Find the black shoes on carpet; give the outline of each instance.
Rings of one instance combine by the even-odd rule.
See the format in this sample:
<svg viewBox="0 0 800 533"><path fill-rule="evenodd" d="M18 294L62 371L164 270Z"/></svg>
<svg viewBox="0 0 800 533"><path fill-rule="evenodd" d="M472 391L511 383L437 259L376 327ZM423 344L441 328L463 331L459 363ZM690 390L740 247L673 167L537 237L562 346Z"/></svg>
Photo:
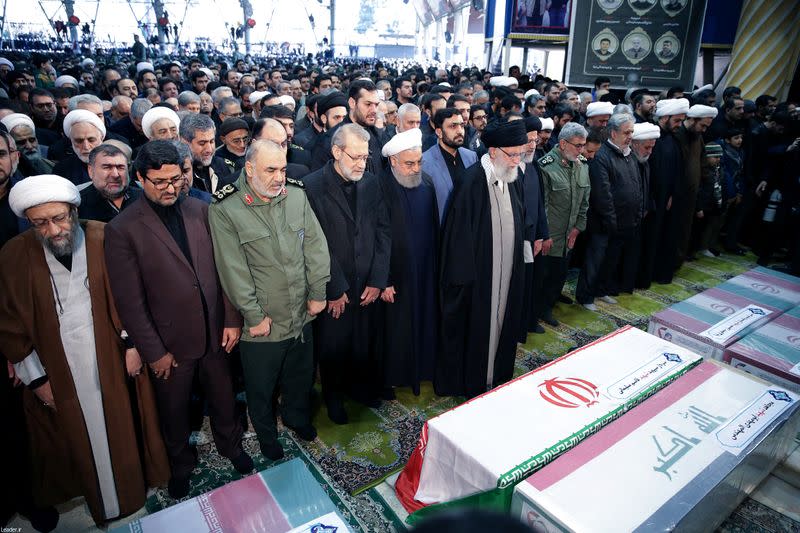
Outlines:
<svg viewBox="0 0 800 533"><path fill-rule="evenodd" d="M254 469L254 464L252 458L243 450L235 459L231 459L231 462L234 467L240 474L245 475L251 473Z"/></svg>
<svg viewBox="0 0 800 533"><path fill-rule="evenodd" d="M170 497L177 500L186 497L190 491L190 476L184 477L173 477L169 480L168 491Z"/></svg>
<svg viewBox="0 0 800 533"><path fill-rule="evenodd" d="M553 327L558 327L560 323L558 323L560 322L551 315L553 314L548 314L540 318L541 321Z"/></svg>
<svg viewBox="0 0 800 533"><path fill-rule="evenodd" d="M562 293L563 294L560 294L558 298L558 302L570 305L574 303L573 299L569 297Z"/></svg>
<svg viewBox="0 0 800 533"><path fill-rule="evenodd" d="M540 334L544 334L545 330L542 325L537 322L531 331L531 333Z"/></svg>
<svg viewBox="0 0 800 533"><path fill-rule="evenodd" d="M326 402L327 412L329 419L336 424L340 425L344 425L348 423L348 416L346 411L341 401L332 400Z"/></svg>
<svg viewBox="0 0 800 533"><path fill-rule="evenodd" d="M276 461L282 459L284 456L284 452L282 446L276 441L274 441L265 446L263 444L261 447L261 452L263 456L272 461Z"/></svg>
<svg viewBox="0 0 800 533"><path fill-rule="evenodd" d="M287 426L290 430L294 431L297 436L303 440L307 441L311 441L315 440L317 436L317 432L313 425L309 424L300 427Z"/></svg>

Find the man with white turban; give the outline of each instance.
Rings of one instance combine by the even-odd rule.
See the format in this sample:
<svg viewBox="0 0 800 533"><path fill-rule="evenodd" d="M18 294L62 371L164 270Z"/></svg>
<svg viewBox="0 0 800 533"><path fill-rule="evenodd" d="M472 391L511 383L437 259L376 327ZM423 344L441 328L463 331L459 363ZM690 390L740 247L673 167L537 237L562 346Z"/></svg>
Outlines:
<svg viewBox="0 0 800 533"><path fill-rule="evenodd" d="M672 223L673 198L679 183L683 183L684 167L684 157L674 135L680 128L690 108L688 100L681 99L663 99L657 102L655 114L659 129L659 137L648 160L650 175L649 187L652 204L642 228L642 252L639 265L636 286L643 289L649 288L653 281L662 284L669 284L673 280L675 261L675 253L677 233Z"/></svg>
<svg viewBox="0 0 800 533"><path fill-rule="evenodd" d="M690 106L682 125L675 134L676 139L681 149L684 165L683 182L678 182L673 200L674 218L671 225L676 229L675 269L679 268L689 253L689 247L691 235L691 229L695 216L695 206L702 174L702 163L705 157L705 144L703 136L718 112L716 108L700 104Z"/></svg>
<svg viewBox="0 0 800 533"><path fill-rule="evenodd" d="M150 140L179 140L180 119L175 111L165 106L156 106L148 110L144 115L142 119L142 129L146 137Z"/></svg>
<svg viewBox="0 0 800 533"><path fill-rule="evenodd" d="M33 476L33 492L39 505L55 505L83 495L96 524L102 525L110 519L130 514L143 506L147 488L163 484L170 474L158 426L152 388L138 352L126 339L109 293L104 257L104 225L96 222L78 223L79 190L73 183L56 175L37 175L19 182L10 192L9 203L16 216L27 218L32 227L7 243L0 252L0 278L5 289L0 294L0 344L4 355L14 366L16 376L26 384L24 399L32 460L38 474ZM134 416L132 402L139 408ZM142 451L137 443L141 436Z"/></svg>
<svg viewBox="0 0 800 533"><path fill-rule="evenodd" d="M66 136L70 141L74 154L60 161L53 169L53 173L68 179L77 185L91 181L87 168L90 152L102 143L106 136L106 127L96 114L84 109L75 109L67 114L63 122L63 130Z"/></svg>
<svg viewBox="0 0 800 533"><path fill-rule="evenodd" d="M63 75L56 78L55 83L55 88L68 88L79 89L79 83L77 79L72 76L68 75Z"/></svg>
<svg viewBox="0 0 800 533"><path fill-rule="evenodd" d="M53 163L44 158L40 150L40 146L36 134L36 128L32 119L27 115L19 113L13 113L0 120L9 132L13 138L19 151L20 155L24 157L23 166L20 170L25 175L39 174L53 171Z"/></svg>
<svg viewBox="0 0 800 533"><path fill-rule="evenodd" d="M610 118L614 111L614 105L610 102L593 102L588 104L586 112L586 128L605 128Z"/></svg>
<svg viewBox="0 0 800 533"><path fill-rule="evenodd" d="M436 295L438 291L436 260L439 220L435 191L430 178L422 173L422 134L420 128L413 128L397 134L382 147L382 155L388 159L389 167L380 180L384 199L390 219L392 236L388 287L381 292L381 298L385 303L384 342L383 347L385 387L411 387L414 394L419 394L420 382L433 380L437 342Z"/></svg>

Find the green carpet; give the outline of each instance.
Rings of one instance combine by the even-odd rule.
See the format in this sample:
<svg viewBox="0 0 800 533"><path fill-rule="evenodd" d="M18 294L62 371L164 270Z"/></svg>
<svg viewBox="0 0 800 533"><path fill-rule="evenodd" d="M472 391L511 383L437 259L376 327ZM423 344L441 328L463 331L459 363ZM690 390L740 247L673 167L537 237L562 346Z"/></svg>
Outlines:
<svg viewBox="0 0 800 533"><path fill-rule="evenodd" d="M396 400L384 403L379 409L370 409L354 403L345 404L351 421L347 426L337 426L328 420L324 407L315 405L314 423L320 436L312 443L296 440L290 432L281 430L280 439L286 452L286 458L301 457L356 531L400 531L405 527L372 487L403 467L416 444L419 432L425 420L457 405L458 399L436 397L430 383L424 383L419 396L414 396L409 389L396 389ZM557 304L553 314L560 323L558 327L545 326L546 333L540 335L532 334L518 348L515 376L533 369L626 324L645 329L650 315L755 266L755 258L724 255L717 258L703 258L685 265L670 285L654 285L648 290L619 296L617 306L598 302L599 312L591 312L578 305ZM752 500L746 500L722 526L721 531L729 533L800 531L799 524ZM191 497L240 478L228 461L216 455L207 422L199 434L200 465L192 479ZM160 489L147 500L147 510L153 513L176 502ZM272 465L259 454L254 434L248 432L244 445L254 458L259 471ZM577 273L572 270L563 293L573 297Z"/></svg>

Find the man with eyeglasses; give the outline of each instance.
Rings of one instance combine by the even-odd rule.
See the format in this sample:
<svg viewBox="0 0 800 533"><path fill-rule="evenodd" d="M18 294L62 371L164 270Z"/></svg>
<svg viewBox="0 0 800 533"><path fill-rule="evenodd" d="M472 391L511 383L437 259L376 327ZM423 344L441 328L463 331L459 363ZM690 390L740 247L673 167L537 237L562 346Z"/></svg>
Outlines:
<svg viewBox="0 0 800 533"><path fill-rule="evenodd" d="M144 194L139 200L112 220L106 227L105 253L111 289L122 323L152 374L162 431L171 467L171 477L168 488L170 495L177 500L189 493L189 479L198 459L188 443L191 430L189 408L193 379L197 371L207 399L214 440L219 454L230 459L237 472L246 474L253 470L253 461L242 448L241 440L243 431L235 412L233 387L227 356L238 342L243 319L223 293L215 265L212 241L208 224L208 205L194 198L181 196L184 181L181 155L171 141L149 141L141 149L135 163L135 169Z"/></svg>
<svg viewBox="0 0 800 533"><path fill-rule="evenodd" d="M345 394L368 407L376 408L380 405L383 381L378 341L381 337L379 299L382 290L387 287L391 249L391 227L377 176L367 170L370 153L371 134L358 124L341 124L332 135L332 159L321 169L307 176L304 181L309 201L326 235L331 257L331 278L326 287L327 308L315 323L315 346L328 417L336 424L346 424L348 419L343 402Z"/></svg>
<svg viewBox="0 0 800 533"><path fill-rule="evenodd" d="M131 187L128 175L128 157L120 148L109 143L105 143L92 150L89 155L88 170L92 185L81 190L81 205L79 209L80 219L95 220L106 223L111 221L115 216L135 202L143 194L139 187Z"/></svg>
<svg viewBox="0 0 800 533"><path fill-rule="evenodd" d="M55 100L51 92L45 89L37 88L31 90L28 97L28 103L31 109L31 116L36 127L37 138L42 146L49 146L56 142L60 139L58 120L58 114Z"/></svg>
<svg viewBox="0 0 800 533"><path fill-rule="evenodd" d="M234 173L238 174L244 168L245 160L245 154L250 141L250 130L247 122L241 119L226 120L219 126L219 137L223 144L216 151L216 156L222 158L232 175Z"/></svg>
<svg viewBox="0 0 800 533"><path fill-rule="evenodd" d="M488 115L483 105L473 104L470 107L470 112L469 121L474 132L471 138L468 139L467 147L475 152L482 151L481 155L485 152L485 148L479 139L482 132L486 127L488 123Z"/></svg>
<svg viewBox="0 0 800 533"><path fill-rule="evenodd" d="M14 374L25 384L24 401L31 462L37 466L38 475L30 477L36 502L41 505L55 505L83 495L96 524L105 525L109 520L135 512L144 505L147 487L159 486L170 476L161 437L157 427L153 391L137 349L129 342L107 290L108 277L104 262L104 225L94 221L78 222L79 191L70 181L52 174L29 177L13 187L8 202L16 215L27 219L32 227L6 244L0 253L0 276L4 289L0 295L0 344L3 356L14 365ZM24 465L25 457L14 457Z"/></svg>
<svg viewBox="0 0 800 533"><path fill-rule="evenodd" d="M486 127L481 137L489 150L478 163L469 168L453 193L441 234L440 294L442 347L436 364L434 387L437 394L474 397L512 379L519 327L523 309L524 277L524 209L518 186L514 186L528 141L523 121L517 120L512 122L498 121Z"/></svg>
<svg viewBox="0 0 800 533"><path fill-rule="evenodd" d="M542 191L551 242L549 251L543 250L540 259L543 271L541 283L542 289L535 304L536 319L557 327L558 321L552 316L552 311L559 298L566 279L570 257L578 235L586 229L590 190L588 163L583 154L586 144L587 132L583 126L574 122L565 124L558 136L558 144L538 161L542 183ZM542 119L544 131L546 121L551 122L546 126L552 129L552 119Z"/></svg>
<svg viewBox="0 0 800 533"><path fill-rule="evenodd" d="M284 148L270 141L256 139L248 149L245 168L236 183L218 192L208 213L220 277L226 293L243 315L245 328L240 350L249 412L263 456L274 461L283 457L283 450L279 442L273 408L274 396L279 389L281 396L280 412L283 422L303 440L314 441L317 433L311 422L310 394L314 375L312 320L326 308L325 286L330 277L330 258L324 233L303 191L303 183L286 178L286 156Z"/></svg>
<svg viewBox="0 0 800 533"><path fill-rule="evenodd" d="M429 176L436 192L438 210L440 223L443 223L447 210L451 193L456 185L462 181L465 171L478 161L475 152L464 147L465 132L463 116L456 108L447 108L437 111L433 118L433 123L438 142L423 153L423 171Z"/></svg>

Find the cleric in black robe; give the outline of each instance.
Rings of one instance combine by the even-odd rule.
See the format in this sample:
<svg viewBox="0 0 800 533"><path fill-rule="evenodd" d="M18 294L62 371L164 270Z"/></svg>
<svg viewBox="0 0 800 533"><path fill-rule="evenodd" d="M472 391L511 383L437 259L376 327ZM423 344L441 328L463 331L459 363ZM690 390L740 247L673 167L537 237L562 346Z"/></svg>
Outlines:
<svg viewBox="0 0 800 533"><path fill-rule="evenodd" d="M437 307L437 265L439 223L435 191L429 179L422 175L422 135L417 127L394 136L382 149L383 156L389 158L390 168L381 176L381 186L391 223L392 245L388 287L382 292L382 299L385 303L383 356L384 378L386 387L408 386L418 396L421 381L433 381L434 377L438 322Z"/></svg>
<svg viewBox="0 0 800 533"><path fill-rule="evenodd" d="M350 124L337 130L332 139L333 160L304 179L308 200L326 236L331 257L331 279L326 286L328 307L314 322L314 348L319 364L323 395L330 420L339 424L347 423L347 414L342 403L345 394L370 407L379 407L383 385L379 348L381 340L380 294L387 286L391 248L390 225L378 177L364 170L369 156L369 134L358 125Z"/></svg>
<svg viewBox="0 0 800 533"><path fill-rule="evenodd" d="M441 348L438 355L434 386L437 394L474 397L512 378L523 303L524 277L523 246L524 237L524 206L517 187L510 184L518 178L518 166L528 142L523 121L497 123L487 127L481 137L489 150L478 163L469 168L462 182L454 190L442 233L440 283L441 313Z"/></svg>

